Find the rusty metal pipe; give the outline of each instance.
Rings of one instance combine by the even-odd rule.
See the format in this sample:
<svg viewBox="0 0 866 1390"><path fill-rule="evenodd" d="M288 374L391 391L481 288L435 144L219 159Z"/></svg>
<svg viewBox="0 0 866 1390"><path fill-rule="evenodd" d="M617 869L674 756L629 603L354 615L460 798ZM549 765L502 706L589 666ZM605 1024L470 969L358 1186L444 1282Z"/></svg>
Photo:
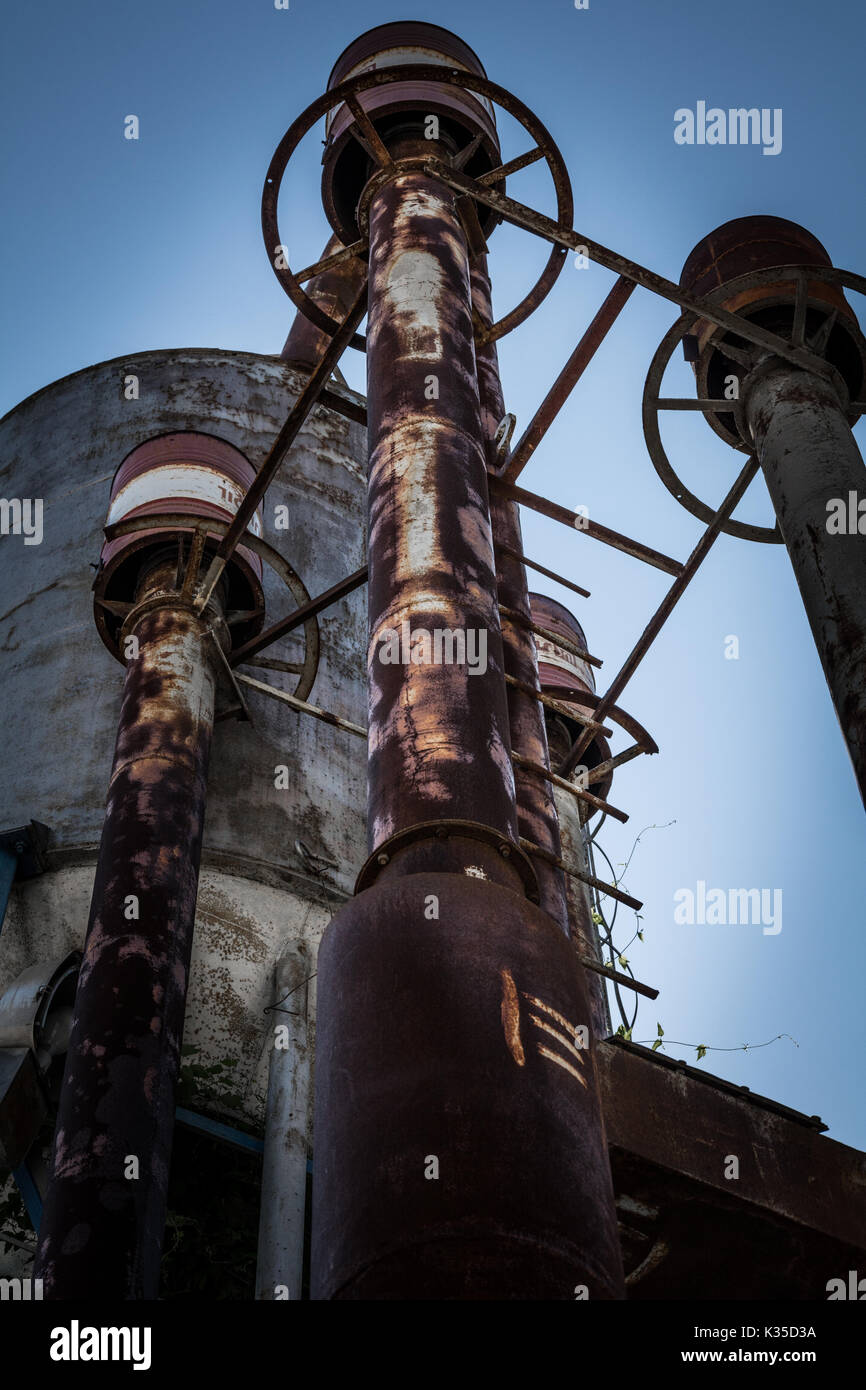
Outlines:
<svg viewBox="0 0 866 1390"><path fill-rule="evenodd" d="M528 761L549 770L550 762L543 706L524 692L541 687L525 568L518 558L523 550L518 504L498 489L491 495L491 520L496 559L498 601L502 618L505 673L524 687L508 685L508 701L512 749L518 756L515 771L517 810L520 835L559 861L563 851L554 785L527 765ZM539 880L540 903L567 936L575 934L584 955L599 956L597 934L592 922L589 896L581 884L569 883L562 871L539 854L532 859ZM497 464L493 444L496 428L506 413L495 343L489 341L476 348L476 355L483 428L488 444L488 466L495 471ZM490 280L485 258L477 258L472 269L473 301L477 316L485 326L493 321ZM606 1037L610 1031L604 982L597 976L584 977L595 1037ZM579 829L576 842L569 842L569 852L583 867ZM516 614L517 621L505 614Z"/></svg>
<svg viewBox="0 0 866 1390"><path fill-rule="evenodd" d="M170 592L176 572L174 563L153 569L141 587L124 635L137 641L139 653L128 658L117 739L70 1043L57 1117L51 1175L40 1232L36 1266L46 1298L152 1299L157 1297L178 1075L195 912L218 657L215 642L229 643L216 600L202 618Z"/></svg>
<svg viewBox="0 0 866 1390"><path fill-rule="evenodd" d="M482 823L513 839L517 832L501 639L496 602L487 483L473 345L467 249L453 194L421 171L408 170L387 181L375 195L370 209L370 278L368 332L369 525L369 848L414 824L452 817ZM419 663L388 660L408 653L386 649L389 636L417 632L460 632L486 652L486 666L431 661L418 646Z"/></svg>
<svg viewBox="0 0 866 1390"><path fill-rule="evenodd" d="M830 383L775 359L745 381L744 410L805 607L810 626L863 799L866 801L866 546L858 528L857 500L866 498L866 469L837 393Z"/></svg>

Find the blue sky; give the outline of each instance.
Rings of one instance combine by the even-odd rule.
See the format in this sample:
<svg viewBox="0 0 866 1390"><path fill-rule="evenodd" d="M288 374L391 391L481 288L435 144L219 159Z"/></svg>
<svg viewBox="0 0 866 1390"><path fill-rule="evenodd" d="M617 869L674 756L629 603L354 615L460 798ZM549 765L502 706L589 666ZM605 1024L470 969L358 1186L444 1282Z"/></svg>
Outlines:
<svg viewBox="0 0 866 1390"><path fill-rule="evenodd" d="M547 123L571 170L578 229L674 279L694 242L730 217L765 211L800 221L822 240L838 266L862 271L864 198L859 135L864 15L855 4L733 0L724 7L592 0L584 12L567 0L538 3L328 4L296 0L283 12L263 0L153 0L133 8L97 0L75 7L51 1L7 14L0 101L3 108L2 411L66 372L146 347L207 346L279 352L292 312L267 263L259 226L261 186L272 151L291 120L324 89L334 58L362 29L395 18L428 19L453 29L478 51L491 77L520 96ZM611 799L632 816L627 826L606 825L600 840L615 864L625 860L638 831L654 823L635 853L626 886L643 901L645 941L627 952L638 977L660 988L658 1003L642 1003L634 1038L652 1039L661 1020L668 1039L726 1049L792 1034L754 1053L710 1051L701 1066L830 1123L832 1137L866 1148L859 1056L863 1048L863 812L785 550L721 538L621 702L656 736L661 753L618 772ZM654 349L676 315L671 306L638 290L522 479L526 485L682 559L701 530L664 490L648 459L639 421L643 383ZM609 680L665 592L665 575L530 513L524 517L526 551L592 590L589 601L543 585L576 611ZM500 348L507 403L524 425L612 282L609 272L567 266L547 303ZM783 148L774 158L753 147L682 147L673 142L674 110L708 104L783 109ZM701 880L710 886L782 889L783 929L771 937L756 926L677 926L673 893ZM319 198L319 130L300 150L281 202L283 237L295 266L314 260L328 233ZM698 418L677 417L666 428L669 451L692 489L717 503L739 461ZM490 245L498 313L524 295L546 258L544 245L513 228L499 227ZM514 177L508 192L549 212L550 182L537 167ZM769 522L769 500L757 481L738 515ZM677 360L668 375L669 394L691 393L690 371ZM507 119L501 128L508 157L525 148ZM342 364L353 384L363 387L363 365L352 353ZM127 114L140 118L140 140L122 138ZM723 657L727 636L739 637L739 660Z"/></svg>

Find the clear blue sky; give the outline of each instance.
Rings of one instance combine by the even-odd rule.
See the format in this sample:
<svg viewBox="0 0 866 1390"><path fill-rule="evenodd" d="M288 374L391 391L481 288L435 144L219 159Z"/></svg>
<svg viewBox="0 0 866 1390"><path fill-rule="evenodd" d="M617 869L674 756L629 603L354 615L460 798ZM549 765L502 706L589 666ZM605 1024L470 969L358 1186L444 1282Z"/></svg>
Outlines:
<svg viewBox="0 0 866 1390"><path fill-rule="evenodd" d="M492 78L517 93L547 124L566 157L574 186L577 228L675 279L694 242L730 217L764 211L799 220L819 236L839 266L864 270L864 188L861 132L863 8L833 0L731 0L725 6L597 0L578 12L571 1L355 5L298 0L281 12L268 0L152 0L137 6L49 1L8 12L0 94L3 110L3 412L36 388L91 363L145 348L205 346L279 352L292 313L266 261L258 222L262 180L273 149L291 119L323 90L335 56L364 28L396 18L430 19L455 30L479 52ZM701 1066L829 1122L833 1137L866 1148L860 1057L864 1046L863 813L785 550L722 537L622 701L654 734L662 751L619 772L611 799L632 813L628 827L605 826L602 842L616 864L645 825L676 822L643 837L628 875L628 888L644 901L645 942L627 953L639 978L662 988L658 1004L642 1003L635 1039L650 1039L660 1019L668 1039L733 1048L788 1032L794 1037L753 1053L709 1052ZM641 438L640 405L644 377L656 345L675 316L671 307L639 290L525 475L525 484L683 559L701 530L657 481ZM593 590L575 609L609 678L666 590L664 575L531 514L524 519L527 551ZM524 424L612 281L607 271L567 267L545 306L501 348L508 406ZM707 105L783 108L783 150L776 158L751 147L680 147L673 140L674 110ZM770 937L756 927L676 926L672 895L702 879L711 887L764 887L783 891L783 930ZM314 260L327 234L318 194L318 131L305 144L282 201L283 232L295 266ZM721 500L739 460L698 419L677 418L666 437L688 483L710 501ZM497 307L501 313L528 289L546 255L542 244L511 228L498 228L491 245ZM536 168L514 178L509 192L549 210L550 187ZM766 522L770 506L758 482L739 515ZM693 389L680 361L670 372L671 395ZM141 118L139 142L122 138L127 114ZM506 121L502 137L509 157L523 147ZM724 660L726 636L739 637L740 660ZM359 387L361 363L343 367Z"/></svg>

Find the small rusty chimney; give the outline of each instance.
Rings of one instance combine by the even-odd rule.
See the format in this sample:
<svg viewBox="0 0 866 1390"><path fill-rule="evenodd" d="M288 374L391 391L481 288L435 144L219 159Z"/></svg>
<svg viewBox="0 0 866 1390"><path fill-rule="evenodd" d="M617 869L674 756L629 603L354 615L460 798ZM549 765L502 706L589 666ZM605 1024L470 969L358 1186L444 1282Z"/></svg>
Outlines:
<svg viewBox="0 0 866 1390"><path fill-rule="evenodd" d="M850 428L859 414L850 404L862 400L866 366L866 343L824 246L805 229L780 217L754 216L729 221L698 244L687 259L679 282L688 293L713 296L716 302L814 354L814 371L795 366L703 320L694 325L694 366L700 398L734 400L731 411L707 414L710 425L727 443L757 456L775 509L779 534L787 547L826 678L864 800L866 792L866 555L856 519L851 525L850 499L866 499L866 468Z"/></svg>

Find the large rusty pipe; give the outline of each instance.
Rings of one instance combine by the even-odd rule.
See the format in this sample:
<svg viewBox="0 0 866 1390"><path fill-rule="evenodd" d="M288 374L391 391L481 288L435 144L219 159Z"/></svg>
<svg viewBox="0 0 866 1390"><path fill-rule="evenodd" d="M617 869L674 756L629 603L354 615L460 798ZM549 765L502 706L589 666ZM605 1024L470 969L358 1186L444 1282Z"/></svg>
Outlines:
<svg viewBox="0 0 866 1390"><path fill-rule="evenodd" d="M153 569L142 585L124 633L128 656L121 712L70 1043L58 1109L51 1175L40 1232L36 1268L47 1298L153 1299L157 1297L178 1075L194 923L218 657L215 642L228 642L216 601L201 618L172 591L177 561Z"/></svg>
<svg viewBox="0 0 866 1390"><path fill-rule="evenodd" d="M369 839L382 870L328 927L319 952L311 1295L318 1299L608 1299L622 1297L621 1265L593 1058L577 1031L587 1020L586 996L573 949L560 924L526 899L522 884L484 840L484 831L514 841L517 824L483 441L472 335L468 259L463 231L450 192L418 170L402 167L376 190L370 209L368 376L370 435ZM486 670L422 659L398 664L380 660L382 634L405 626L487 631ZM419 835L393 855L393 836Z"/></svg>
<svg viewBox="0 0 866 1390"><path fill-rule="evenodd" d="M509 728L496 597L485 458L474 357L467 247L452 193L422 171L410 169L383 184L370 208L370 283L368 329L369 534L369 846L372 851L392 835L418 823L454 818L482 823L513 839L516 835L513 776L509 753ZM424 649L424 635L455 633L466 645L466 661L433 660Z"/></svg>
<svg viewBox="0 0 866 1390"><path fill-rule="evenodd" d="M759 369L745 384L743 404L747 420L802 597L829 689L864 801L866 797L866 544L859 528L858 500L866 498L866 468L836 390L829 382L775 359Z"/></svg>

